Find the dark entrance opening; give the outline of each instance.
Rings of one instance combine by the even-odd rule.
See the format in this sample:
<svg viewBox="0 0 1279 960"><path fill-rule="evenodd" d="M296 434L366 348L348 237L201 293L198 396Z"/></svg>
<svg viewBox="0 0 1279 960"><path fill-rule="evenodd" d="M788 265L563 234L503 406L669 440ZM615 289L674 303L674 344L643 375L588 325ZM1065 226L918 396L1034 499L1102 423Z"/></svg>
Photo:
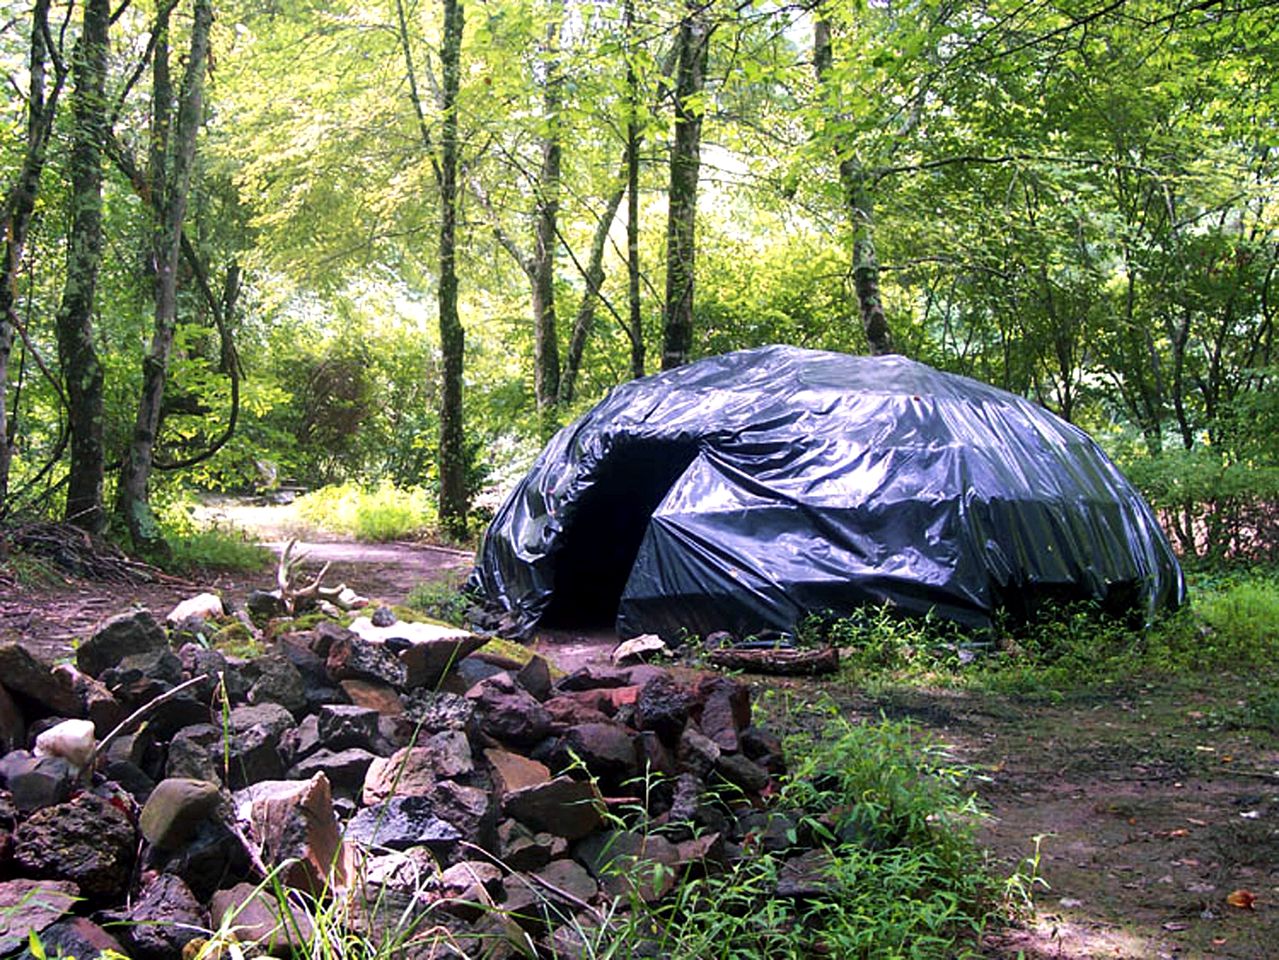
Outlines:
<svg viewBox="0 0 1279 960"><path fill-rule="evenodd" d="M631 440L615 446L601 466L597 478L582 497L570 524L562 535L562 546L554 556L553 594L541 621L547 627L597 628L614 626L619 602L651 516L669 490L697 456L698 444Z"/></svg>

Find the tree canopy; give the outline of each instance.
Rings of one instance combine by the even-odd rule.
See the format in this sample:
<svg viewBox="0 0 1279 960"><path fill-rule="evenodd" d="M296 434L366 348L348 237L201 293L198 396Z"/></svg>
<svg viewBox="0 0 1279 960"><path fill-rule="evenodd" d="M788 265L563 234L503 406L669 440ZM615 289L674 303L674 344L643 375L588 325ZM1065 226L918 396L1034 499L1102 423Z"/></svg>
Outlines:
<svg viewBox="0 0 1279 960"><path fill-rule="evenodd" d="M1278 485L1274 275L1279 261L1279 20L1272 0L985 0L748 0L439 0L254 4L231 0L134 0L106 10L95 1L26 0L0 28L0 63L10 95L0 105L0 442L0 511L56 510L94 529L116 508L121 532L141 547L154 540L143 505L170 488L250 485L262 468L303 483L383 479L440 491L442 518L457 532L502 450L526 450L626 378L711 353L777 341L854 352L895 351L1020 392L1100 436L1128 465L1188 551L1275 550Z"/></svg>

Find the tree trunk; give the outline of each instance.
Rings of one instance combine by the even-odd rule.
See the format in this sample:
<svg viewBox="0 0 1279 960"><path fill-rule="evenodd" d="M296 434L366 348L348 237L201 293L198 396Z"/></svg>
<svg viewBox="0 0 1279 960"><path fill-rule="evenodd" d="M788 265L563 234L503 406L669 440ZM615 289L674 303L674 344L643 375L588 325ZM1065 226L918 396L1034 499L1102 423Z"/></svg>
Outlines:
<svg viewBox="0 0 1279 960"><path fill-rule="evenodd" d="M546 72L543 96L545 131L542 146L542 161L537 192L535 239L530 272L534 326L534 386L538 409L544 414L555 406L559 393L559 358L554 288L562 150L560 131L560 119L563 81L558 46L558 38L562 8L557 6L546 29Z"/></svg>
<svg viewBox="0 0 1279 960"><path fill-rule="evenodd" d="M163 540L148 503L147 486L151 472L177 316L177 271L197 135L202 117L202 92L212 18L211 0L194 0L194 20L172 145L169 138L174 96L168 70L169 11L163 11L157 23L153 65L153 121L150 180L156 221L153 242L153 264L155 272L154 328L150 351L143 364L143 383L132 439L119 482L118 509L122 513L136 549L148 551L163 547Z"/></svg>
<svg viewBox="0 0 1279 960"><path fill-rule="evenodd" d="M58 348L66 389L71 440L71 455L65 514L67 521L93 533L103 528L102 492L105 462L103 442L103 371L93 342L93 311L102 247L102 178L101 157L108 107L105 96L110 14L109 0L83 0L83 29L74 54L73 120L69 164L71 191L71 216L65 284L56 320Z"/></svg>
<svg viewBox="0 0 1279 960"><path fill-rule="evenodd" d="M458 126L457 103L460 79L460 59L463 28L463 11L461 0L443 0L444 30L441 51L443 81L441 93L441 151L439 167L440 210L438 307L442 360L442 394L440 416L439 472L440 479L439 510L441 523L449 534L460 537L465 534L468 506L465 476L465 457L462 395L463 385L464 333L458 313L458 285L456 271L456 234L458 195Z"/></svg>
<svg viewBox="0 0 1279 960"><path fill-rule="evenodd" d="M8 485L15 433L6 403L8 388L8 367L17 320L16 311L18 285L26 239L33 213L48 142L64 77L56 62L54 84L46 97L45 80L47 63L52 52L47 49L49 0L37 0L33 8L30 45L26 146L21 165L3 200L0 218L0 512L7 502Z"/></svg>
<svg viewBox="0 0 1279 960"><path fill-rule="evenodd" d="M671 151L668 207L666 299L663 322L662 369L670 369L688 361L692 345L696 207L700 160L701 106L696 101L703 90L708 56L710 26L704 7L691 8L681 25L679 35L679 55L676 89L674 138Z"/></svg>
<svg viewBox="0 0 1279 960"><path fill-rule="evenodd" d="M572 402L586 342L591 330L604 279L603 258L610 229L620 206L625 187L616 190L608 199L605 210L598 223L594 234L589 258L584 277L586 288L583 292L571 334L563 370L559 382L559 402L564 405Z"/></svg>
<svg viewBox="0 0 1279 960"><path fill-rule="evenodd" d="M643 335L640 292L639 232L639 153L641 139L639 125L639 99L638 78L632 58L633 54L631 47L634 13L634 0L626 0L624 8L624 23L627 63L628 116L626 133L627 213L628 332L631 343L631 374L634 379L645 375L645 347Z"/></svg>
<svg viewBox="0 0 1279 960"><path fill-rule="evenodd" d="M894 352L893 340L880 297L879 275L880 270L873 238L873 202L867 183L867 175L858 159L847 155L839 162L839 177L851 223L853 239L852 261L854 288L863 329L871 354L882 355ZM827 84L833 60L830 22L824 19L817 19L814 30L814 64L820 89Z"/></svg>

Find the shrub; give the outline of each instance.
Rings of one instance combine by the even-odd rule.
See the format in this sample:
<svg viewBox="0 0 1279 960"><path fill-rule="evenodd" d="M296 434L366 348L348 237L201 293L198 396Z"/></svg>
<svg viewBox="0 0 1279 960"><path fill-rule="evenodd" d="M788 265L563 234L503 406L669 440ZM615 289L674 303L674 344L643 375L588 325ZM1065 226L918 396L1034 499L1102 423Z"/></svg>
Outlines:
<svg viewBox="0 0 1279 960"><path fill-rule="evenodd" d="M370 489L351 483L329 486L306 494L294 503L300 518L327 531L352 536L363 541L387 541L422 536L433 528L435 521L435 510L428 495L423 488L398 488L387 480Z"/></svg>

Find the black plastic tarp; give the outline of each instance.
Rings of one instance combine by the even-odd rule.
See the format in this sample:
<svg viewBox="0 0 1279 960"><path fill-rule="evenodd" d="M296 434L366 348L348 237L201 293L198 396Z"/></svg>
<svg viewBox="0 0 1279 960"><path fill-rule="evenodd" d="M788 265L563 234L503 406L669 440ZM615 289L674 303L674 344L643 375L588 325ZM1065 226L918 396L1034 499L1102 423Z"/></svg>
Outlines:
<svg viewBox="0 0 1279 960"><path fill-rule="evenodd" d="M1179 605L1185 593L1182 572L1152 511L1089 436L1029 400L898 356L867 358L774 345L719 356L621 385L586 415L557 434L494 517L483 540L470 585L526 630L541 622L581 626L614 618L620 635L731 632L741 635L791 628L808 613L846 613L863 604L888 602L906 613L934 613L972 625L985 625L999 609L1023 610L1038 597L1095 598L1151 617L1159 607Z"/></svg>

